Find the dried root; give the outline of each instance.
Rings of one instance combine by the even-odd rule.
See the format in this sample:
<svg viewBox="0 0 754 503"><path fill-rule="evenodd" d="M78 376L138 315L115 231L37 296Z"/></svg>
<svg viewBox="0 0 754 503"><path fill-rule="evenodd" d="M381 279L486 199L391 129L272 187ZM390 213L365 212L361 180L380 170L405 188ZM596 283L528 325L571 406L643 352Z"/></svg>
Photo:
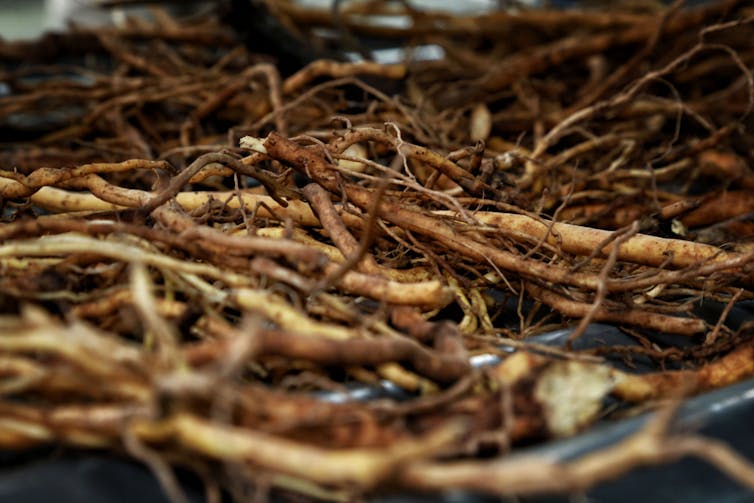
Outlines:
<svg viewBox="0 0 754 503"><path fill-rule="evenodd" d="M740 483L754 488L752 465L722 443L672 429L669 407L628 440L565 462L517 453L519 445L578 434L611 414L604 398L643 410L754 377L754 347L748 307L752 299L752 110L754 99L753 11L744 2L728 0L697 8L563 12L531 11L464 16L416 11L407 3L357 2L342 5L336 16L283 1L269 7L282 23L306 37L334 31L442 48L444 59L390 64L318 60L284 76L268 55L252 54L229 28L210 18L183 24L161 13L114 30L77 29L50 42L0 43L5 95L0 96L0 202L0 448L21 449L52 443L125 452L151 466L173 499L182 498L170 466L186 465L229 490L238 483L325 499L351 499L386 489L468 489L502 496L577 492L636 468L696 455ZM636 341L634 345L580 345L594 321L614 325ZM405 394L358 402L346 391L355 384L375 390L387 381ZM571 330L563 347L546 346L531 337L560 327ZM470 363L480 354L497 354L498 362L477 369ZM412 20L390 26L368 22L372 15ZM649 373L628 371L637 360L653 366Z"/></svg>

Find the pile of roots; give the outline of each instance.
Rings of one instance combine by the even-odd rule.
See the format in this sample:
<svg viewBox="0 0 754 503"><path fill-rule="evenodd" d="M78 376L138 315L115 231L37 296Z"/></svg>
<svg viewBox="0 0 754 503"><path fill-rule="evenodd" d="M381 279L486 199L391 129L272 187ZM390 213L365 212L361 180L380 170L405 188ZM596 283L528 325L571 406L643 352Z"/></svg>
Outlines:
<svg viewBox="0 0 754 503"><path fill-rule="evenodd" d="M733 312L752 312L754 260L754 133L754 9L746 2L728 0L691 8L682 6L560 11L522 9L462 15L414 9L409 2L336 2L336 11L304 8L293 2L269 2L266 14L314 54L374 53L375 43L401 45L406 60L393 64L320 58L287 73L275 55L214 15L181 21L158 9L111 29L82 28L28 42L0 42L0 201L0 448L18 450L52 444L122 453L149 464L175 502L183 499L172 468L187 467L205 480L210 502L226 491L242 499L251 491L343 500L385 491L464 489L502 495L579 491L636 467L693 455L713 463L738 482L754 487L754 468L728 445L668 429L673 408L660 405L753 377L754 323L728 320ZM519 445L576 434L597 421L628 413L635 407L661 410L645 429L620 443L566 462L531 456L508 459ZM633 343L579 348L579 339L596 323L617 326ZM327 400L331 394L387 382L404 391L400 396L369 400ZM571 328L565 345L543 345L535 336L559 328ZM498 355L493 365L473 366L473 355ZM442 57L421 59L422 46ZM639 360L653 371L632 371Z"/></svg>

